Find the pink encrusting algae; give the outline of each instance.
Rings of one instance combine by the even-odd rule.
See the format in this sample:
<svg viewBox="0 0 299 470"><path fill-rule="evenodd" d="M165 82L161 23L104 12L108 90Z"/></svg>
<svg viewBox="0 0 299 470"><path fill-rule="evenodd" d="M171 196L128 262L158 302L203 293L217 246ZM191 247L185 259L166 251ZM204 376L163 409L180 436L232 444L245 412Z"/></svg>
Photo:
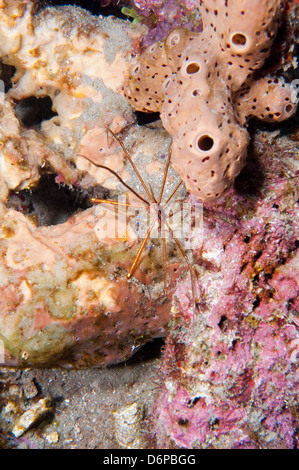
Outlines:
<svg viewBox="0 0 299 470"><path fill-rule="evenodd" d="M156 404L154 419L158 446L176 445L185 447L226 448L289 448L298 447L298 415L297 411L299 382L298 369L299 345L299 333L298 301L299 295L298 238L298 186L296 181L275 174L275 170L282 174L283 165L280 155L285 152L292 167L296 150L285 149L276 141L271 150L266 137L261 134L255 140L255 145L259 147L258 160L267 177L260 189L260 195L246 197L232 193L227 196L226 204L214 207L214 222L204 218L202 255L206 263L200 267L199 288L201 292L195 328L192 322L184 287L181 283L176 290L178 313L171 333L167 339L162 376L164 385ZM255 175L251 174L252 183Z"/></svg>

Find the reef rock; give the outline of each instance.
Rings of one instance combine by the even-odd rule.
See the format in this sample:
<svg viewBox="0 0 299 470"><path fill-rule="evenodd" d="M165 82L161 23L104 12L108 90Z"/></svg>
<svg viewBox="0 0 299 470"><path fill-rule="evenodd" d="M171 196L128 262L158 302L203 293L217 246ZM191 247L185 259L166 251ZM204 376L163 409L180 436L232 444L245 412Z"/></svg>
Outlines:
<svg viewBox="0 0 299 470"><path fill-rule="evenodd" d="M283 4L275 0L254 4L243 1L227 6L211 0L199 5L203 23L202 33L178 27L161 41L142 52L140 46L148 31L145 26L111 18L94 17L83 9L69 6L36 10L35 1L0 1L0 65L14 71L0 102L0 217L1 221L0 242L0 346L1 362L18 366L59 364L70 367L102 366L125 360L144 342L166 333L172 305L171 292L179 275L185 268L177 246L169 250L170 290L164 295L162 243L157 241L130 280L126 277L143 239L138 230L145 218L133 212L125 221L112 204L91 207L56 225L37 226L34 212L12 209L11 199L34 190L43 174L55 174L57 184L66 185L79 192L100 187L115 204L118 194L126 196L125 203L137 203L133 193L116 178L114 172L144 198L144 187L128 163L124 149L107 129L120 136L144 178L150 180L149 193L159 194L172 139L172 167L165 182L165 201L180 182L176 168L192 195L204 201L219 197L232 185L245 163L248 142L247 119L252 116L278 122L293 115L297 106L292 87L281 78L256 76L268 56L280 22ZM206 445L210 426L217 446L223 434L234 445L239 442L249 443L243 424L254 423L247 428L256 432L256 423L250 414L248 396L259 397L269 405L270 415L275 406L271 401L277 390L269 385L269 370L273 365L278 390L286 387L289 410L295 402L289 384L297 384L293 367L297 344L295 315L286 310L296 304L295 269L292 258L295 247L294 179L295 171L286 172L279 153L267 158L264 172L272 169L274 192L260 192L256 176L252 179L255 196L242 197L233 190L219 204L219 213L238 219L237 229L228 221L220 223L216 217L194 261L198 268L198 316L194 318L189 280L178 282L174 329L167 343L165 369L177 372L177 376L167 375L156 412L159 444L172 438L179 446ZM135 113L129 103L136 109L160 112L164 126L137 127ZM279 398L277 417L284 427L287 447L295 438L289 427L293 414L282 409L283 398ZM38 106L44 98L50 105L50 117L38 120ZM212 413L213 406L224 412L207 424L202 412ZM229 428L220 426L231 402L234 412L223 421L231 423ZM270 359L261 355L259 342L265 343ZM29 115L35 111L37 120L33 126L27 125ZM283 355L282 365L275 362L277 349ZM176 198L185 198L185 188L181 185ZM155 206L157 216L161 218L162 211ZM172 404L179 410L181 416L173 412ZM195 435L202 423L203 434ZM287 148L291 160L296 156ZM200 399L204 406L195 408ZM236 420L243 425L236 430Z"/></svg>
<svg viewBox="0 0 299 470"><path fill-rule="evenodd" d="M198 270L198 312L194 319L185 289L181 282L174 295L177 299L177 314L173 316L173 329L167 340L161 375L162 386L153 417L153 425L158 447L203 448L298 448L298 403L299 377L298 373L299 333L298 182L298 154L292 139L280 136L279 131L255 132L252 145L251 162L237 180L238 193L231 191L222 203L205 206L207 210L203 225L201 257ZM292 137L298 140L298 131Z"/></svg>
<svg viewBox="0 0 299 470"><path fill-rule="evenodd" d="M80 155L83 146L86 150L86 142L93 142L89 156L112 165L110 156L114 155L103 129L109 127L116 132L135 121L131 107L119 92L124 85L135 42L139 40L146 28L140 25L133 26L129 23L112 17L106 18L93 16L85 10L73 6L49 7L36 11L36 2L27 0L22 2L9 1L0 3L0 55L3 66L16 68L11 80L13 84L1 101L1 163L5 170L5 178L1 192L5 201L9 189L20 189L35 184L37 180L37 170L47 166L59 176L59 182L82 187L89 187L93 184L102 184L105 180L105 176L99 174L87 176L86 168L88 164ZM50 104L49 117L38 122L40 100L47 99ZM31 144L27 146L28 134L26 117L31 116L37 113L37 121L31 130ZM40 152L30 146L35 139L44 150ZM121 172L122 165L119 158L118 167Z"/></svg>
<svg viewBox="0 0 299 470"><path fill-rule="evenodd" d="M127 224L127 220L100 205L78 214L63 224L38 228L21 213L13 210L2 213L1 221L1 287L0 344L5 364L18 366L59 364L64 366L81 367L106 365L118 362L130 357L139 346L149 339L165 335L170 313L170 305L159 286L161 279L160 251L152 250L141 269L130 282L126 276L138 247L138 236Z"/></svg>
<svg viewBox="0 0 299 470"><path fill-rule="evenodd" d="M112 170L132 185L140 196L144 189L132 169L120 144L107 130L123 130L122 141L145 178L149 178L156 193L161 187L171 139L160 126L145 129L136 127L133 110L120 94L132 56L135 43L148 28L112 18L95 17L83 9L69 6L36 10L33 1L0 2L0 54L3 67L16 68L12 78L13 86L1 94L0 134L1 220L0 242L1 250L0 287L0 362L17 366L60 364L69 367L102 366L126 360L145 342L157 336L165 336L171 308L171 296L165 296L161 250L157 242L146 257L144 252L140 267L129 280L127 276L142 240L141 219L134 211L122 214L117 206L101 204L88 209L60 222L54 218L56 225L40 226L36 223L46 219L31 207L30 191L34 192L42 175L55 174L57 185L67 185L77 191L97 189L107 197L109 190L117 205L117 194L123 194L122 203L134 202L134 195L113 175ZM44 98L51 99L52 116L28 126L28 115L33 114L39 101ZM180 177L170 168L164 187L167 199ZM174 252L169 258L169 284L172 289L177 270L177 258ZM50 211L51 197L49 192L47 206L44 211ZM145 206L143 220L146 225L148 212ZM180 196L185 191L182 185Z"/></svg>

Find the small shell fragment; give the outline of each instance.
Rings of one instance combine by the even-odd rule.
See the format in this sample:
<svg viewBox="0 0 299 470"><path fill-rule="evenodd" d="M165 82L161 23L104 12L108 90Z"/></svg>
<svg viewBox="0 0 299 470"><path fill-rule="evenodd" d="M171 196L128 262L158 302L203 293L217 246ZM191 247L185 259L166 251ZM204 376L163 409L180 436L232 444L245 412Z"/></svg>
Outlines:
<svg viewBox="0 0 299 470"><path fill-rule="evenodd" d="M59 440L59 435L57 431L52 431L54 432L48 433L49 434L45 435L45 439L50 443L52 444L56 444Z"/></svg>
<svg viewBox="0 0 299 470"><path fill-rule="evenodd" d="M144 416L144 405L134 402L133 404L123 407L113 413L113 415L115 422L115 435L116 439L120 445L122 447L130 449L142 448L141 424L143 420Z"/></svg>
<svg viewBox="0 0 299 470"><path fill-rule="evenodd" d="M17 422L13 428L12 433L17 438L24 434L30 427L52 410L52 399L49 397L40 399L37 403L34 404L20 416Z"/></svg>

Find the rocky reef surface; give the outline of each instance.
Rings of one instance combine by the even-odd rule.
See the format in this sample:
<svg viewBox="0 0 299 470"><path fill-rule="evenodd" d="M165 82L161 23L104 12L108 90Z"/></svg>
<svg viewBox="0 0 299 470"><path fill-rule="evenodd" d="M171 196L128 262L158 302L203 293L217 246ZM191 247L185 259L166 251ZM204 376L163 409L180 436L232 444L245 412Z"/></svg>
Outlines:
<svg viewBox="0 0 299 470"><path fill-rule="evenodd" d="M289 177L298 174L298 152L292 139L280 136L280 131L257 131L253 139L252 161L238 181L240 193L227 196L226 204L213 205L213 218L204 218L204 233L202 251L206 263L201 267L198 281L201 293L198 306L198 314L194 322L188 310L183 285L177 288L178 312L167 340L162 367L163 389L157 402L154 415L159 446L175 445L185 447L224 448L289 448L298 447L298 415L296 411L298 395L298 329L299 325L298 312L299 277L298 254L298 181Z"/></svg>
<svg viewBox="0 0 299 470"><path fill-rule="evenodd" d="M296 57L296 3L265 2L264 16L247 16L245 31L232 29L224 45L221 15L231 11L230 24L247 8L245 0L229 11L217 2L174 2L131 2L126 7L135 22L92 16L80 7L37 8L34 1L0 2L0 49L3 86L0 121L1 217L0 328L1 362L6 365L86 367L109 365L128 359L144 342L167 335L163 357L149 380L160 383L150 408L123 402L127 406L117 415L117 445L129 445L118 426L124 414L131 413L137 432L134 445L141 447L217 448L298 447L298 238L298 117L282 122L295 114L297 104ZM153 238L138 270L126 278L146 232L140 235L141 215L133 210L125 220L112 204L91 205L90 199L114 202L141 203L124 182L144 198L158 200L170 149L175 169L169 168L164 189L165 202L183 178L189 194L182 183L174 196L193 210L203 209L203 224L185 233L181 241L182 252L173 240L168 247L167 292L163 270L163 242ZM32 405L37 417L54 412L53 403L36 390L37 406L30 404L30 391L21 398L29 403L9 412L5 399L0 403L6 431L12 423L16 440L24 432L20 414ZM136 110L161 113L162 120L149 125L137 123ZM203 42L212 50L221 49L206 62L193 46L194 40ZM138 425L145 411L147 440L138 438ZM147 191L128 160L128 151L147 185ZM207 104L207 113L193 111L195 99ZM256 52L252 43L252 35L262 37ZM158 220L163 220L164 212L157 206L153 212ZM285 29L270 48L282 23ZM188 59L180 51L188 41ZM182 253L188 252L192 273ZM186 153L191 141L198 146ZM189 126L190 111L196 122ZM266 119L267 125L251 117ZM58 191L64 200L56 200Z"/></svg>
<svg viewBox="0 0 299 470"><path fill-rule="evenodd" d="M77 7L50 7L35 13L35 2L9 2L1 5L0 34L3 39L1 53L4 68L14 67L13 85L3 96L1 107L1 319L1 344L4 351L2 360L5 364L24 366L58 364L73 367L109 365L128 359L143 343L158 336L165 336L170 316L171 298L163 290L163 265L158 240L131 280L126 278L142 240L141 226L147 223L146 201L138 214L121 210L121 201L118 206L91 203L91 197L114 198L114 204L118 204L117 196L123 196L127 204L133 203L137 196L141 197L145 190L128 160L130 155L143 178L147 178L157 193L163 181L170 141L169 137L160 125L144 128L136 125L131 107L119 92L123 86L134 45L146 28L113 18L96 17ZM80 197L84 192L86 201L74 216L68 213L46 220L45 212L57 211L58 201L51 211L51 195L46 203L39 205L37 196L32 200L29 193L36 188L41 176L55 175L56 187L66 185ZM37 123L33 120L39 99L49 99L53 114ZM164 198L169 197L179 178L174 169L169 169L164 186ZM177 254L172 250L168 258L171 289L176 276ZM113 137L123 129L122 140ZM8 30L11 40L3 40Z"/></svg>

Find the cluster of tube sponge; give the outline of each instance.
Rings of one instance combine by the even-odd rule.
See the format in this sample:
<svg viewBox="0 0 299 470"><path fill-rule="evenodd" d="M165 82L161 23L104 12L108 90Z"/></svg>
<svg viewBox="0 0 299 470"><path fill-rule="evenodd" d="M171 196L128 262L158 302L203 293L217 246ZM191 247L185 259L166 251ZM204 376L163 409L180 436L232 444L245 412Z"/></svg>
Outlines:
<svg viewBox="0 0 299 470"><path fill-rule="evenodd" d="M192 32L182 28L173 30L165 39L150 46L139 55L130 69L128 83L124 92L134 109L145 112L159 112L165 129L172 135L172 163L182 178L188 190L200 200L207 201L220 197L230 187L245 164L249 137L247 130L247 121L252 116L269 121L279 121L289 118L295 113L297 105L292 85L274 77L256 77L256 70L260 69L269 55L273 41L279 27L284 9L284 1L272 0L212 0L199 1L203 24L203 33Z"/></svg>

